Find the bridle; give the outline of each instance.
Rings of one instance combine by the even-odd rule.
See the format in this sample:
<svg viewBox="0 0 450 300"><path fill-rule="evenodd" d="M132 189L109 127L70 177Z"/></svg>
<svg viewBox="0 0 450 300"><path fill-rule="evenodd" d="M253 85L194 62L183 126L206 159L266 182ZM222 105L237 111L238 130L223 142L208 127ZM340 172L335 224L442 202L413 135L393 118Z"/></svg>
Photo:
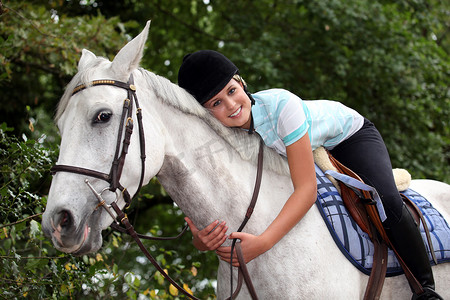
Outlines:
<svg viewBox="0 0 450 300"><path fill-rule="evenodd" d="M131 74L128 83L112 80L97 80L93 81L88 85L82 84L76 87L72 92L72 96L89 87L103 85L108 85L118 87L127 90L127 98L124 100L115 153L109 174L90 169L68 165L56 165L51 168L52 175L58 172L69 172L96 178L103 180L109 183L109 190L113 192L120 190L127 207L131 204L131 197L127 189L120 184L120 180L123 168L130 143L133 130L133 121L132 114L134 101L136 108L136 114L138 123L141 159L141 175L136 195L142 187L145 171L145 140L142 119L142 114L136 94L136 88L133 83L133 78ZM109 209L111 205L106 205L106 203L101 203L102 206L112 215ZM115 202L117 204L118 198L117 196ZM85 182L90 186L89 181ZM105 190L98 194L101 195ZM122 135L124 136L121 142ZM123 131L125 128L125 134Z"/></svg>
<svg viewBox="0 0 450 300"><path fill-rule="evenodd" d="M87 88L102 85L109 85L127 90L127 97L124 101L114 158L111 167L109 174L90 169L68 165L55 165L50 169L53 175L59 172L68 172L95 178L103 180L109 183L109 187L105 188L100 192L97 192L86 177L85 182L93 193L99 202L96 208L103 207L113 219L114 223L110 226L119 231L128 233L136 242L144 254L164 277L183 294L192 299L199 300L174 281L152 256L141 242L140 238L155 240L169 240L178 238L186 231L187 225L177 237L154 237L146 236L136 233L127 216L119 207L117 203L119 199L118 191L120 191L125 202L125 208L128 208L131 204L132 199L127 189L120 184L120 181L133 130L133 119L132 115L133 107L133 102L136 106L136 114L138 123L141 160L141 174L139 184L135 194L136 196L142 187L145 171L145 139L142 120L142 112L136 94L136 89L132 73L127 83L114 80L95 80L86 85L82 84L74 88L71 96ZM247 270L240 245L235 239L232 244L232 249L236 247L237 256L240 264L238 282L238 286L235 292L233 292L232 276L231 279L231 295L229 299L234 299L239 292L244 279L253 299L257 299L256 293ZM263 143L261 139L258 162L257 176L252 198L244 220L238 230L241 231L249 220L255 206L260 187L262 174L263 152ZM108 205L101 195L106 191L110 191L116 193L116 199ZM125 228L120 227L118 219L123 224ZM115 217L112 211L112 209L116 213Z"/></svg>

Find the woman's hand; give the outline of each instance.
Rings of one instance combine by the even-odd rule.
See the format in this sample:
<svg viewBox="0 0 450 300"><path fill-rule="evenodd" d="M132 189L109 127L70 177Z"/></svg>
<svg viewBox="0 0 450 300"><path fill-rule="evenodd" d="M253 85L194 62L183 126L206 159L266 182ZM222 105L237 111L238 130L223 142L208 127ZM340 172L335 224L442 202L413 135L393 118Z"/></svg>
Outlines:
<svg viewBox="0 0 450 300"><path fill-rule="evenodd" d="M203 229L199 230L189 218L185 216L185 219L192 233L193 237L193 244L198 250L202 251L215 250L223 244L227 237L226 232L228 229L224 220L220 225L218 220L213 222Z"/></svg>
<svg viewBox="0 0 450 300"><path fill-rule="evenodd" d="M235 238L240 240L245 263L249 262L258 256L262 254L271 248L271 245L264 240L262 236L256 236L251 234L240 232L235 232L229 235L229 239L233 239ZM216 252L220 259L229 263L231 262L231 247L219 247ZM233 266L238 267L239 265L238 258L237 260L236 250L234 250L233 257Z"/></svg>

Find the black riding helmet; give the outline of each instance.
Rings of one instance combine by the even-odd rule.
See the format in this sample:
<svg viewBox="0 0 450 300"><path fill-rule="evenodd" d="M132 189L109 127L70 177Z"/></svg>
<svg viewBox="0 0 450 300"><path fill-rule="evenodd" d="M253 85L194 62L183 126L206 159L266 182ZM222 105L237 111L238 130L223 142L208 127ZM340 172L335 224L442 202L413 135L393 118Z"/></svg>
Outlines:
<svg viewBox="0 0 450 300"><path fill-rule="evenodd" d="M239 73L238 68L226 57L220 53L212 50L201 50L185 56L179 70L178 77L178 82L179 86L185 89L196 98L199 103L203 105L207 101L221 91L228 83L232 79L234 75Z"/></svg>

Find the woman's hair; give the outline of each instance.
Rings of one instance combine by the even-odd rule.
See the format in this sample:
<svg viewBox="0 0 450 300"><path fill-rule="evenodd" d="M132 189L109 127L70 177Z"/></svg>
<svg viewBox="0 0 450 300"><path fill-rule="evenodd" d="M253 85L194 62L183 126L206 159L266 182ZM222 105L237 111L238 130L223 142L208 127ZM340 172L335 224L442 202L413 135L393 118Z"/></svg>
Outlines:
<svg viewBox="0 0 450 300"><path fill-rule="evenodd" d="M254 105L255 103L255 101L250 92L248 92L247 85L245 81L239 74L235 74L232 78L233 79L240 83L242 83L244 91L247 95L248 96L250 101L251 101L251 105Z"/></svg>
<svg viewBox="0 0 450 300"><path fill-rule="evenodd" d="M245 91L246 89L247 91L247 85L243 78L238 74L235 74L232 78L243 85Z"/></svg>

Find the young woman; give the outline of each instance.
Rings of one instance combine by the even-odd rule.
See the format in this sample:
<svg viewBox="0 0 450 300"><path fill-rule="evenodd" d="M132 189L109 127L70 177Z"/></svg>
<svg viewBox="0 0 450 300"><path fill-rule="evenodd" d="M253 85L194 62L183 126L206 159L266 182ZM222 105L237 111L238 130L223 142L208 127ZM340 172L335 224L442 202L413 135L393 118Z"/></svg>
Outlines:
<svg viewBox="0 0 450 300"><path fill-rule="evenodd" d="M268 146L275 149L278 153L287 157L294 191L278 215L264 232L258 236L236 231L226 236L227 228L226 223L215 221L202 230L198 229L189 218L185 218L194 236L193 242L195 247L202 251L215 250L220 259L231 262L231 247L221 247L226 239L240 238L245 260L248 262L270 249L290 231L304 216L316 200L316 181L312 150L323 145L335 158L358 174L366 183L376 188L382 200L387 218L383 224L386 229L390 239L412 272L424 288L425 292L413 299L441 299L434 291L434 282L430 264L423 241L418 228L408 209L404 205L395 185L389 155L380 134L373 124L355 111L337 102L324 100L304 101L288 91L280 89L271 89L251 94L247 92L246 85L240 76L238 68L227 58L218 52L210 50L202 50L185 56L178 75L178 85L188 91L225 126L247 130L251 133L257 132ZM234 266L239 264L233 259Z"/></svg>

